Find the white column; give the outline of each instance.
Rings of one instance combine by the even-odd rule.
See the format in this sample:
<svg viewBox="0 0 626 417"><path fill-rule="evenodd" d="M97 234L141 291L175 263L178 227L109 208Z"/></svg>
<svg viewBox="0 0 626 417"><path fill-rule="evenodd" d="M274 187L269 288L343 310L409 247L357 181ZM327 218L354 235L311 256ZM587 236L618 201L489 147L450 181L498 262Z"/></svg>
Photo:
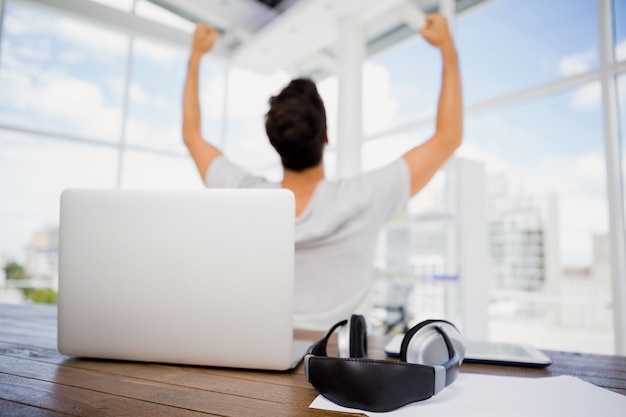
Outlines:
<svg viewBox="0 0 626 417"><path fill-rule="evenodd" d="M464 159L456 158L454 162L456 163L457 214L459 233L459 272L462 307L463 333L466 338L474 340L487 340L488 336L489 249L486 185L486 173L483 163Z"/></svg>
<svg viewBox="0 0 626 417"><path fill-rule="evenodd" d="M337 171L337 177L342 178L353 176L361 171L361 151L363 131L362 126L362 69L365 53L365 40L360 21L354 18L346 18L339 21L338 64L338 82L339 86L338 103Z"/></svg>
<svg viewBox="0 0 626 417"><path fill-rule="evenodd" d="M600 50L600 67L602 90L602 108L605 143L607 178L610 223L609 223L611 266L613 289L613 307L615 354L626 355L626 254L623 187L621 173L622 166L619 136L615 72L611 71L610 67L614 60L613 53L613 35L611 2L607 0L598 0L598 15Z"/></svg>

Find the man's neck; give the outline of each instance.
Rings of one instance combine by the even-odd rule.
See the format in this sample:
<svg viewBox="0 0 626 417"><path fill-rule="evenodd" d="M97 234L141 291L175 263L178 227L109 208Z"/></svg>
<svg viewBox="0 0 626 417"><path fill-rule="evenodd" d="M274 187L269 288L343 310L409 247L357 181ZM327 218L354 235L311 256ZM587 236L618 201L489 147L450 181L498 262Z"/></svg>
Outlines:
<svg viewBox="0 0 626 417"><path fill-rule="evenodd" d="M318 164L320 165L301 171L294 171L286 169L284 171L284 175L281 187L290 189L293 191L314 188L318 182L324 179L325 175L323 163Z"/></svg>
<svg viewBox="0 0 626 417"><path fill-rule="evenodd" d="M282 183L282 187L290 190L294 193L296 202L296 216L300 215L305 209L319 182L324 179L325 176L323 162L318 165L300 172L285 169Z"/></svg>

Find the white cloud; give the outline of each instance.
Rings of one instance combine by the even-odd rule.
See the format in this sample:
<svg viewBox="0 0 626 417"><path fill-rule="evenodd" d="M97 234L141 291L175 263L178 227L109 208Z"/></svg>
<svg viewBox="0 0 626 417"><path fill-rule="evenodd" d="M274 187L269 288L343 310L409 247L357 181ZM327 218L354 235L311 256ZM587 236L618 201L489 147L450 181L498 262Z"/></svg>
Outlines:
<svg viewBox="0 0 626 417"><path fill-rule="evenodd" d="M61 126L67 132L71 127L72 134L111 138L119 136L121 117L121 108L106 104L100 86L89 81L80 80L61 73L40 71L38 78L33 77L7 69L0 73L0 83L3 87L3 93L0 97L0 104L9 109L17 110L21 113L28 113L33 115L32 124L37 127L40 123L49 123L50 119L55 119L54 126ZM44 122L44 118L49 122Z"/></svg>
<svg viewBox="0 0 626 417"><path fill-rule="evenodd" d="M219 74L208 78L200 80L202 112L205 117L207 116L214 119L220 119L223 117L224 103L224 96L226 87L224 74Z"/></svg>
<svg viewBox="0 0 626 417"><path fill-rule="evenodd" d="M569 101L569 105L576 110L588 110L597 109L600 104L602 95L600 82L593 82L579 87L574 90Z"/></svg>
<svg viewBox="0 0 626 417"><path fill-rule="evenodd" d="M525 180L528 190L538 190L542 192L552 192L571 199L580 200L606 200L606 173L604 157L599 151L575 156L552 156L543 158L528 168L525 174Z"/></svg>
<svg viewBox="0 0 626 417"><path fill-rule="evenodd" d="M573 76L590 71L597 65L597 54L595 49L593 49L561 57L559 64L559 72L561 76L566 77ZM573 109L586 111L585 110L597 109L601 101L601 85L597 82L593 82L579 87L575 89L570 98L569 104Z"/></svg>
<svg viewBox="0 0 626 417"><path fill-rule="evenodd" d="M575 75L589 71L593 68L593 66L597 59L596 51L592 49L562 57L559 63L559 71L562 76L566 77Z"/></svg>
<svg viewBox="0 0 626 417"><path fill-rule="evenodd" d="M228 110L229 118L237 122L246 122L258 123L263 120L263 116L268 110L268 100L272 95L276 94L288 83L289 79L288 75L283 72L276 73L272 75L264 75L238 68L233 68L230 73L229 77L228 94Z"/></svg>
<svg viewBox="0 0 626 417"><path fill-rule="evenodd" d="M626 39L623 39L616 45L615 50L616 61L621 61L626 60Z"/></svg>
<svg viewBox="0 0 626 417"><path fill-rule="evenodd" d="M161 43L142 38L136 38L133 51L137 56L144 57L161 64L177 62L181 61L187 52L178 47L171 46Z"/></svg>
<svg viewBox="0 0 626 417"><path fill-rule="evenodd" d="M68 15L59 14L42 9L22 7L13 9L11 13L5 16L4 29L9 38L19 39L21 44L24 39L31 37L38 48L33 47L29 49L42 49L37 53L45 53L47 48L41 48L42 42L61 42L65 57L69 57L75 62L79 59L84 60L95 60L101 62L110 62L112 58L127 53L129 41L128 36L99 26L81 21ZM28 53L29 48L20 48L19 53L23 54ZM73 51L73 55L67 55L67 51Z"/></svg>
<svg viewBox="0 0 626 417"><path fill-rule="evenodd" d="M129 40L127 35L112 30L108 30L95 25L91 25L74 19L70 17L61 16L50 19L48 16L49 23L44 33L45 35L54 34L62 41L73 47L79 48L89 53L88 57L102 60L109 60L109 55L125 55L128 50Z"/></svg>
<svg viewBox="0 0 626 417"><path fill-rule="evenodd" d="M142 104L149 102L147 93L145 92L137 82L133 82L130 86L130 99L133 103Z"/></svg>
<svg viewBox="0 0 626 417"><path fill-rule="evenodd" d="M186 152L183 144L180 124L170 123L165 124L152 121L144 121L130 116L127 121L126 130L127 143L133 145L140 145L157 149L173 151L185 154Z"/></svg>
<svg viewBox="0 0 626 417"><path fill-rule="evenodd" d="M220 145L223 151L236 163L247 168L265 175L272 173L279 162L275 152L269 143L264 130L264 115L268 109L268 100L270 96L275 94L290 81L286 73L278 73L271 75L264 75L237 68L233 68L230 73L228 87L228 121L226 142ZM206 86L201 93L203 116L221 120L224 95L224 78L220 75L205 81ZM206 138L212 142L219 136L217 131L214 137Z"/></svg>
<svg viewBox="0 0 626 417"><path fill-rule="evenodd" d="M503 158L494 152L477 145L475 141L467 140L467 137L462 145L456 153L456 156L473 160L485 162L485 168L488 174L495 174L503 171L507 171L511 174L516 170L511 163L511 162Z"/></svg>
<svg viewBox="0 0 626 417"><path fill-rule="evenodd" d="M369 87L364 89L363 104L363 124L365 132L373 132L380 131L387 127L397 125L397 118L399 114L399 106L398 101L391 95L391 84L388 70L383 66L370 63L365 63L363 73L363 83Z"/></svg>

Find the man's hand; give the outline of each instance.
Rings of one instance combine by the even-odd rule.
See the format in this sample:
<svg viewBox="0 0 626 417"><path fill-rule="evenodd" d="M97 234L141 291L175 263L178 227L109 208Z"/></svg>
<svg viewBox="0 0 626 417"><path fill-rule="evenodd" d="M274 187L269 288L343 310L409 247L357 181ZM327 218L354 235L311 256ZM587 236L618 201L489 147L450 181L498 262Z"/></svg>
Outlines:
<svg viewBox="0 0 626 417"><path fill-rule="evenodd" d="M210 51L213 47L216 41L219 37L219 34L215 28L209 25L198 23L196 26L196 28L193 39L192 52L194 54L202 55Z"/></svg>
<svg viewBox="0 0 626 417"><path fill-rule="evenodd" d="M426 16L426 23L420 32L426 41L437 48L441 48L452 44L452 38L448 27L447 20L442 14L431 14Z"/></svg>

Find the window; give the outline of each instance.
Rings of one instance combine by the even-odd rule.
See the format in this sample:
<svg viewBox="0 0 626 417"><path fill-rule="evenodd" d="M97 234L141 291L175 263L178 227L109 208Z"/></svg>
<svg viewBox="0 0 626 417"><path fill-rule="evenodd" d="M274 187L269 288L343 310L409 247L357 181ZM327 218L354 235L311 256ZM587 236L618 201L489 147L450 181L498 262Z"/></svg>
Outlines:
<svg viewBox="0 0 626 417"><path fill-rule="evenodd" d="M282 169L278 155L271 146L265 132L264 123L264 116L268 109L268 101L271 96L276 94L290 81L286 73L278 73L271 75L257 74L247 70L233 67L229 72L228 85L228 101L227 106L228 122L225 140L221 147L224 153L236 164L246 168L273 181L280 181L282 177Z"/></svg>
<svg viewBox="0 0 626 417"><path fill-rule="evenodd" d="M57 270L59 205L61 192L68 188L164 188L201 187L201 182L193 163L183 146L180 132L182 92L187 50L139 39L134 42L130 68L128 57L132 39L127 35L102 28L50 8L40 8L31 3L6 1L1 34L0 89L0 233L0 267L11 261L18 262L32 278L48 280L46 285L56 287ZM216 92L203 93L203 103L211 110L202 125L208 131L221 131L223 115L223 87ZM208 86L216 76L223 83L224 66L207 59L201 75ZM122 2L108 2L104 4L130 11ZM128 90L129 108L124 115L124 100ZM126 85L127 72L131 70L131 86ZM124 123L126 128L123 142L122 137Z"/></svg>
<svg viewBox="0 0 626 417"><path fill-rule="evenodd" d="M83 137L112 142L120 140L126 59L129 41L128 37L47 9L38 9L30 4L9 1L6 3L2 38L0 82L0 124L37 131L43 130L72 137Z"/></svg>
<svg viewBox="0 0 626 417"><path fill-rule="evenodd" d="M610 260L608 255L609 236L608 199L606 193L606 170L600 80L587 82L566 90L557 90L554 82L598 69L599 64L597 4L595 0L568 1L503 0L484 4L457 18L455 30L464 88L464 100L467 107L464 143L456 156L483 163L486 172L487 214L490 254L489 334L492 340L527 342L545 348L611 353L613 349ZM425 47L419 54L405 52L418 47L420 40L414 39L369 61L378 71L378 91L388 91L385 111L373 112L367 121L382 128L369 128L368 133L395 128L400 133L365 143L363 161L366 168L388 162L394 146L401 144L396 155L428 137L428 131L410 132L411 123L434 115L440 80L438 59ZM455 195L453 178L445 169L428 187L410 201L410 257L438 271L454 260L454 240L443 216L451 208L449 197ZM453 317L455 313L439 301L434 305L416 297L408 300L418 317L428 311L438 311ZM390 234L383 237L377 265L385 275L389 266L400 265L399 260L388 256ZM433 291L451 300L458 292L453 281L432 280ZM408 271L415 275L416 294L430 291L418 269L409 266ZM514 94L541 86L547 93L519 102ZM409 92L412 97L428 92L421 105L419 100L402 102L396 91ZM412 82L416 90L405 87L402 82L410 83L409 71L417 66L420 80ZM388 230L396 243L404 239L393 222ZM433 70L425 69L417 56L432 61ZM439 217L429 222L415 221L437 213ZM429 80L431 88L417 88L422 79ZM615 0L617 9L625 7L623 0ZM618 42L624 35L618 22ZM514 103L498 106L496 99ZM396 244L391 253L402 253ZM479 103L482 111L472 112Z"/></svg>
<svg viewBox="0 0 626 417"><path fill-rule="evenodd" d="M465 103L471 105L540 84L589 71L598 66L597 0L555 0L547 2L542 0L503 0L489 3L458 19L457 38L464 84Z"/></svg>
<svg viewBox="0 0 626 417"><path fill-rule="evenodd" d="M122 180L121 184L122 188L167 188L171 189L192 188L202 188L202 183L201 178L192 159L186 155L179 157L175 157L156 154L150 152L134 151L129 150L124 153L122 169Z"/></svg>
<svg viewBox="0 0 626 417"><path fill-rule="evenodd" d="M495 276L492 280L489 328L493 339L529 342L541 347L603 352L612 352L610 262L599 249L608 243L608 208L599 82L593 82L573 89L467 117L465 142L458 155L484 162L488 175L488 193L492 272ZM594 338L585 338L584 333L594 333Z"/></svg>
<svg viewBox="0 0 626 417"><path fill-rule="evenodd" d="M364 105L363 110L364 134L371 135L413 121L420 120L434 115L441 77L440 70L440 60L437 50L428 44L420 37L415 37L370 59L364 66L363 77L363 95Z"/></svg>
<svg viewBox="0 0 626 417"><path fill-rule="evenodd" d="M67 188L113 188L115 184L117 160L118 156L115 149L104 146L87 145L73 141L55 140L48 138L0 130L0 230L0 261L15 260L24 262L27 248L32 246L33 236L39 232L58 228L60 193Z"/></svg>
<svg viewBox="0 0 626 417"><path fill-rule="evenodd" d="M182 96L187 67L188 50L150 41L137 37L133 45L132 78L130 90L129 108L126 129L126 144L154 150L169 151L183 155L188 155L182 140ZM224 84L224 66L208 56L203 60L200 77L201 98L203 109L202 127L207 138L213 142L219 141L223 122Z"/></svg>

